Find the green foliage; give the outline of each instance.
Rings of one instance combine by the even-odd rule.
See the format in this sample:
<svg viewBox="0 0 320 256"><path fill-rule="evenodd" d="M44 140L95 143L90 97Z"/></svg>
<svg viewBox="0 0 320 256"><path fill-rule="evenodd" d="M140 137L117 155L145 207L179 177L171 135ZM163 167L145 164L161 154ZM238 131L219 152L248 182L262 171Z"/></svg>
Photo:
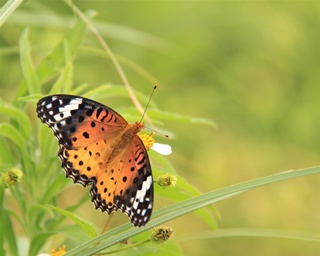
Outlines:
<svg viewBox="0 0 320 256"><path fill-rule="evenodd" d="M150 151L154 177L169 173L177 177L177 186L163 188L155 183L155 193L156 201L164 201L166 205L154 212L147 226L139 229L134 227L129 223L117 227L113 227L105 233L97 236L102 230L91 219L81 216L80 206L91 204L87 194L72 199L72 203L63 208L58 201L63 192L73 186L64 176L59 160L56 156L57 143L51 131L36 118L35 105L38 99L45 95L58 93L75 94L94 99L101 102L119 100L118 109L127 120L132 122L141 119L141 114L130 101L131 97L126 86L116 78L110 82L104 82L97 86L92 82L85 80L77 71L77 58L85 52L105 58L105 52L96 49L95 45L91 46L90 39L84 35L89 24L82 18L74 18L75 22L44 57L38 47L42 43L31 41L33 29L23 27L19 41L19 53L21 81L12 99L7 99L1 93L0 106L1 119L0 130L0 170L2 174L13 168L18 168L23 174L21 181L13 184L9 189L0 191L0 231L0 255L7 251L10 255L18 255L27 248L19 248L19 237L28 238L28 255L36 255L40 252L49 251L53 248L58 249L62 244L67 244L67 255L90 255L103 252L112 252L121 255L147 255L157 253L165 255L182 255L180 244L173 239L164 245L154 244L149 241L150 229L194 211L193 219L198 219L211 231L198 233L184 239L198 240L217 237L244 236L302 239L314 242L320 242L319 236L313 233L294 232L273 230L256 230L234 229L217 231L217 224L214 217L219 215L213 204L269 184L318 173L320 168L310 168L276 174L211 191L204 194L183 175L183 171L176 170L168 158ZM161 110L153 99L147 112L154 125L165 127L165 123L172 122L180 127L194 127L194 125L206 125L209 129L217 127L211 119ZM133 44L147 44L153 42L158 50L169 47L167 42L149 34L115 25L106 28L105 24L96 24L102 34L113 32L113 36ZM128 74L133 71L148 81L155 81L154 76L135 62L123 56L116 56L127 69ZM148 100L149 90L135 90L135 94L141 105L145 106ZM87 62L84 69L94 72L95 66ZM164 128L166 132L174 137L178 131ZM31 23L32 17L26 10L20 10L20 14L26 14ZM12 49L2 48L1 53L10 55ZM86 15L89 20L93 18L95 11L89 11ZM56 244L55 236L63 235L63 239ZM120 243L129 239L133 244L126 245ZM223 107L229 108L226 102L220 99ZM35 55L38 59L39 64L35 65ZM194 173L200 173L200 166ZM4 22L8 17L0 21ZM70 17L64 20L70 21ZM113 68L113 64L107 63ZM176 97L176 101L182 100ZM43 7L46 12L50 12ZM132 36L128 36L129 31Z"/></svg>
<svg viewBox="0 0 320 256"><path fill-rule="evenodd" d="M81 204L77 202L69 208L72 212L55 207L59 194L68 184L59 168L60 164L56 156L56 142L49 129L34 119L35 102L42 96L43 86L48 79L55 78L55 82L47 89L48 94L60 93L73 94L81 94L87 97L94 97L102 94L108 97L128 97L127 91L123 86L103 85L89 90L87 86L74 86L73 59L76 54L85 30L84 24L80 19L75 26L67 33L61 41L41 62L37 67L34 66L31 54L32 50L29 40L29 32L27 28L22 34L20 40L20 63L24 78L19 87L14 102L15 107L3 101L0 107L0 112L6 116L7 121L1 124L0 131L5 148L9 149L3 160L4 166L21 166L24 176L21 184L15 184L11 189L14 198L18 204L22 215L7 211L4 215L7 233L9 251L14 255L18 255L17 246L15 242L15 231L12 227L10 216L17 219L30 242L29 255L36 255L52 236L60 232L63 227L62 223L65 218L69 218L92 238L100 231L73 213ZM164 197L176 202L201 194L194 187L184 181L181 176L179 188L169 192L170 188L166 189L167 193L159 193ZM163 114L152 102L149 117L164 121L169 120L181 121L189 123L202 123L211 124L211 121L168 113ZM198 215L212 226L217 227L212 218L212 212L201 209ZM138 113L129 109L123 113L132 118L140 117ZM142 93L137 93L138 98L146 105L148 96ZM162 158L162 169L168 171L174 171L165 167L170 165L168 161ZM155 175L162 173L155 168ZM186 194L182 193L183 190L190 193ZM30 108L33 112L25 111ZM51 205L48 209L47 204Z"/></svg>
<svg viewBox="0 0 320 256"><path fill-rule="evenodd" d="M92 238L96 236L96 232L95 228L92 227L92 224L88 223L84 220L76 215L64 210L53 206L49 206L49 207L63 215L70 219L74 222L80 227Z"/></svg>

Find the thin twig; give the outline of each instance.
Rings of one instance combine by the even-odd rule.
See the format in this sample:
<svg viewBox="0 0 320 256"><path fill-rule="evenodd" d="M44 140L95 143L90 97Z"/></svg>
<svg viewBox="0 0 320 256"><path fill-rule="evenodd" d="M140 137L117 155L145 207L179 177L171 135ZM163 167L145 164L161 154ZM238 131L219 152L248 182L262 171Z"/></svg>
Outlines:
<svg viewBox="0 0 320 256"><path fill-rule="evenodd" d="M77 6L73 4L72 0L64 0L72 9L86 24L91 31L97 38L99 42L103 48L109 56L119 75L125 86L128 91L130 97L134 104L142 115L144 111L144 109L140 103L135 95L133 90L129 83L129 82L124 72L112 51L109 47L108 45L100 35L96 28L95 28L91 22ZM150 118L146 115L145 114L145 118L148 123L152 124Z"/></svg>

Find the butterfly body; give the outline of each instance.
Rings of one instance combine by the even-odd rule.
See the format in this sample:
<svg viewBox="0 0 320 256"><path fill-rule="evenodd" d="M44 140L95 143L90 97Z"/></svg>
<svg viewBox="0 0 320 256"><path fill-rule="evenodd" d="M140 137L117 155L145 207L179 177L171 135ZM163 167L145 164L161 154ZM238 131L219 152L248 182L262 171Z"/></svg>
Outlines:
<svg viewBox="0 0 320 256"><path fill-rule="evenodd" d="M109 158L109 160L110 162L113 158L118 156L123 150L123 149L129 145L131 141L133 141L136 135L143 129L144 125L144 124L140 122L137 122L133 124L128 124L124 130L123 133L116 137L118 138L109 146L112 148L112 152Z"/></svg>
<svg viewBox="0 0 320 256"><path fill-rule="evenodd" d="M134 225L140 227L147 223L151 215L153 204L153 184L151 167L147 152L141 140L138 136L138 132L144 128L144 124L140 122L129 124L122 116L112 109L97 102L77 96L67 95L52 95L39 100L37 107L38 118L52 129L59 142L59 151L58 155L62 162L67 177L84 186L91 185L90 195L95 207L110 213L119 209L128 215Z"/></svg>

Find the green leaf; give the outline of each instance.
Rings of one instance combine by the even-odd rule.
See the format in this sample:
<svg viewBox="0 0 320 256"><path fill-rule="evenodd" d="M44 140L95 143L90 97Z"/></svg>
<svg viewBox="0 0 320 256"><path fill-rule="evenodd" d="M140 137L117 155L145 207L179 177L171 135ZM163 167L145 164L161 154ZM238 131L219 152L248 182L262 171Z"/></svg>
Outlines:
<svg viewBox="0 0 320 256"><path fill-rule="evenodd" d="M181 176L175 175L177 178L177 183L175 187L164 187L166 188L161 187L157 184L155 184L155 192L156 196L161 196L166 198L171 201L176 202L180 202L188 199L195 196L200 196L201 192L197 188L190 184ZM215 213L219 216L218 212L213 206L209 206L210 210L209 211L208 207L200 209L195 212L201 219L214 229L217 229L217 225L213 217L213 213ZM153 175L157 177L166 173L160 173L154 170Z"/></svg>
<svg viewBox="0 0 320 256"><path fill-rule="evenodd" d="M43 83L51 78L58 73L59 73L62 68L69 62L71 58L75 56L75 54L81 43L84 35L86 26L84 22L80 20L78 20L75 26L68 32L64 38L47 57L44 58L35 71L37 75L39 83ZM17 93L16 98L22 97L27 95L28 88L27 85L28 80L24 79L20 85ZM65 48L66 42L69 47L70 51L67 63L65 54ZM93 16L92 11L87 16L92 17ZM23 65L27 63L21 61ZM40 91L36 92L40 94ZM24 69L27 67L23 67Z"/></svg>
<svg viewBox="0 0 320 256"><path fill-rule="evenodd" d="M25 139L29 139L31 135L32 127L32 126L31 122L28 116L23 112L14 107L4 106L0 105L0 113L2 113L8 116L17 122L22 132L21 134L23 135Z"/></svg>
<svg viewBox="0 0 320 256"><path fill-rule="evenodd" d="M101 251L113 245L163 223L211 204L234 196L247 191L276 182L282 181L294 178L302 177L308 175L320 173L320 167L315 167L296 171L284 172L245 182L228 187L216 190L205 194L170 206L159 210L154 213L146 227L138 228L133 228L130 223L121 226L103 234L73 249L65 254L65 256L76 255L80 254L83 255L90 255ZM89 248L99 242L101 243L93 248Z"/></svg>
<svg viewBox="0 0 320 256"><path fill-rule="evenodd" d="M60 193L62 189L66 186L66 177L62 176L64 175L59 175L50 183L52 184L48 184L46 192L41 200L41 203L46 203L50 202L50 200Z"/></svg>
<svg viewBox="0 0 320 256"><path fill-rule="evenodd" d="M200 233L192 233L192 236L188 235L180 238L178 242L187 242L193 240L198 240L218 238L239 237L267 237L274 238L293 239L311 241L316 242L320 242L320 234L318 233L300 231L286 230L263 229L233 228L228 229L222 229L215 231L203 231Z"/></svg>
<svg viewBox="0 0 320 256"><path fill-rule="evenodd" d="M32 94L41 92L40 91L40 86L39 81L37 75L34 70L33 64L32 63L30 45L29 46L28 36L29 30L25 29L22 34L20 38L20 60L21 66L29 93Z"/></svg>
<svg viewBox="0 0 320 256"><path fill-rule="evenodd" d="M0 153L1 151L0 158L0 163L5 163L9 165L8 167L11 166L13 166L15 163L14 157L10 151L10 149L2 137L0 137Z"/></svg>
<svg viewBox="0 0 320 256"><path fill-rule="evenodd" d="M73 67L72 62L70 62L63 71L60 75L59 79L58 79L52 87L49 94L65 93L69 91L72 86L73 82Z"/></svg>
<svg viewBox="0 0 320 256"><path fill-rule="evenodd" d="M38 159L39 167L42 168L48 164L52 158L56 159L56 153L58 150L57 141L52 134L51 130L46 126L48 125L40 124L40 121L38 121L41 126L40 127L38 133L38 143L40 151L40 155Z"/></svg>
<svg viewBox="0 0 320 256"><path fill-rule="evenodd" d="M53 215L51 209L41 204L34 204L36 205L32 205L28 210L29 215L32 216L32 225L33 229L40 233L43 231L43 225L42 221L46 215L46 213L50 214L51 216Z"/></svg>
<svg viewBox="0 0 320 256"><path fill-rule="evenodd" d="M11 253L11 255L18 255L18 248L17 246L15 233L13 228L11 220L6 210L3 210L3 214L2 219L3 230L5 230L5 238L8 245L8 247Z"/></svg>
<svg viewBox="0 0 320 256"><path fill-rule="evenodd" d="M41 94L34 94L30 95L21 97L19 97L16 99L17 101L28 102L36 102L41 98L44 96Z"/></svg>
<svg viewBox="0 0 320 256"><path fill-rule="evenodd" d="M214 128L217 128L217 125L212 120L204 118L193 117L177 114L170 112L163 111L151 109L149 110L148 108L148 115L153 118L163 120L168 120L184 122L195 124L207 125Z"/></svg>
<svg viewBox="0 0 320 256"><path fill-rule="evenodd" d="M96 95L104 95L109 96L110 91L113 86L110 84L105 84L101 85L94 89L90 90L83 94L83 97L90 98L94 97Z"/></svg>
<svg viewBox="0 0 320 256"><path fill-rule="evenodd" d="M91 238L82 228L77 225L67 225L69 226L64 226L60 229L58 230L59 234L63 235L67 238L69 238L72 242L72 244L80 244L85 243L89 239ZM67 243L69 244L69 242L67 239L66 242ZM68 247L67 249L69 249L69 245Z"/></svg>
<svg viewBox="0 0 320 256"><path fill-rule="evenodd" d="M76 201L74 205L69 206L65 209L68 209L66 210L72 212L76 210L82 205L86 203L88 203L89 199L90 201L90 196L89 194L85 194L81 197L83 198L80 198L77 202Z"/></svg>
<svg viewBox="0 0 320 256"><path fill-rule="evenodd" d="M58 72L71 61L69 60L74 57L77 50L81 44L84 34L86 26L84 22L80 20L78 20L75 26L68 32L64 38L55 48L40 64L36 72L39 73L40 81L44 81L50 78ZM66 60L66 53L65 49L67 43L68 47L68 55ZM88 15L92 18L92 13Z"/></svg>
<svg viewBox="0 0 320 256"><path fill-rule="evenodd" d="M100 101L102 104L109 105L106 103L104 103L105 99L108 98L120 97L129 98L128 90L123 86L117 86L110 84L103 84L94 89L87 92L83 94L84 97L91 98L95 98L96 101ZM143 104L147 104L148 100L149 100L150 96L135 90L135 94L138 100ZM132 113L141 115L134 106L131 108L126 108L128 114ZM150 106L152 107L156 107L156 106L155 102L150 102ZM113 106L108 106L111 107Z"/></svg>
<svg viewBox="0 0 320 256"><path fill-rule="evenodd" d="M140 247L139 248L138 255L149 256L159 255L172 256L179 256L183 255L182 251L181 251L180 247L171 240L172 241L168 241L165 245L162 245L151 243L146 244ZM126 252L125 250L122 254L118 254L120 255L127 256ZM135 255L137 255L137 251L136 250L132 251L136 253Z"/></svg>
<svg viewBox="0 0 320 256"><path fill-rule="evenodd" d="M81 84L73 87L76 87L71 90L69 91L65 91L69 94L75 95L79 95L80 94L88 88L88 84L86 83L82 83L84 84Z"/></svg>
<svg viewBox="0 0 320 256"><path fill-rule="evenodd" d="M8 216L12 216L10 217L13 218L19 223L19 225L23 226L24 224L23 220L22 220L21 216L18 215L15 211L8 209L6 209Z"/></svg>
<svg viewBox="0 0 320 256"><path fill-rule="evenodd" d="M62 214L67 217L73 221L85 231L91 237L95 237L96 235L96 230L87 222L83 219L77 216L72 213L62 209L49 205L47 206L54 210Z"/></svg>
<svg viewBox="0 0 320 256"><path fill-rule="evenodd" d="M25 151L24 148L24 142L25 142L23 138L19 132L17 131L15 127L9 124L3 123L1 124L0 125L0 134L8 138L13 142L19 147L21 151Z"/></svg>
<svg viewBox="0 0 320 256"><path fill-rule="evenodd" d="M176 121L192 124L196 124L205 125L209 126L213 128L217 128L217 126L212 120L204 118L192 117L184 115L182 115L170 112L162 111L158 109L154 108L152 108L153 104L151 102L150 107L147 111L148 116L151 118L153 123L156 124L161 124L159 120ZM131 108L127 108L121 113L124 115L128 115L130 114L135 121L139 118L139 113L135 107L129 107ZM139 96L139 100L143 102L143 101Z"/></svg>
<svg viewBox="0 0 320 256"><path fill-rule="evenodd" d="M24 170L26 175L33 174L32 171L34 166L28 151L27 150L27 145L28 141L25 139L23 137L15 127L11 125L6 123L2 123L1 125L0 123L0 133L3 137L7 137L10 140L20 149L20 152L16 150L10 150L9 154L14 156L17 156L21 158L23 162L24 168L25 166Z"/></svg>
<svg viewBox="0 0 320 256"><path fill-rule="evenodd" d="M0 29L5 22L12 14L23 2L23 0L9 0L1 7L0 12Z"/></svg>
<svg viewBox="0 0 320 256"><path fill-rule="evenodd" d="M30 247L29 250L28 255L36 255L38 254L40 250L51 236L55 234L55 232L46 233L42 233L38 235L35 236L31 241Z"/></svg>
<svg viewBox="0 0 320 256"><path fill-rule="evenodd" d="M148 154L152 160L152 166L156 167L156 166L160 165L162 170L168 173L175 174L176 174L176 172L174 168L170 162L168 161L168 157L160 154L152 150L150 150L149 149Z"/></svg>

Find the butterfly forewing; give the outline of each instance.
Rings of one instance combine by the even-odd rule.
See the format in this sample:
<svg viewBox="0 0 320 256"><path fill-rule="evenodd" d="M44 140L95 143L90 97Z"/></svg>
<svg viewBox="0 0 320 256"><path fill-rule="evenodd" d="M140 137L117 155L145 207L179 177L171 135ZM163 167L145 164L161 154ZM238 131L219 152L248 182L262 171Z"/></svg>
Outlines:
<svg viewBox="0 0 320 256"><path fill-rule="evenodd" d="M98 140L115 137L117 133L124 129L128 123L122 116L115 111L97 102L77 96L65 95L55 95L42 98L37 105L37 111L38 117L52 129L60 144L67 148L75 148L87 145Z"/></svg>
<svg viewBox="0 0 320 256"><path fill-rule="evenodd" d="M79 183L84 186L91 184L91 198L96 208L109 213L119 209L128 215L135 226L144 226L148 221L151 215L153 203L153 183L150 162L145 148L137 133L143 128L143 124L139 123L129 125L123 117L112 109L97 102L77 96L67 95L53 95L41 99L37 105L37 116L52 129L59 142L59 156L67 177L72 178L75 183Z"/></svg>

